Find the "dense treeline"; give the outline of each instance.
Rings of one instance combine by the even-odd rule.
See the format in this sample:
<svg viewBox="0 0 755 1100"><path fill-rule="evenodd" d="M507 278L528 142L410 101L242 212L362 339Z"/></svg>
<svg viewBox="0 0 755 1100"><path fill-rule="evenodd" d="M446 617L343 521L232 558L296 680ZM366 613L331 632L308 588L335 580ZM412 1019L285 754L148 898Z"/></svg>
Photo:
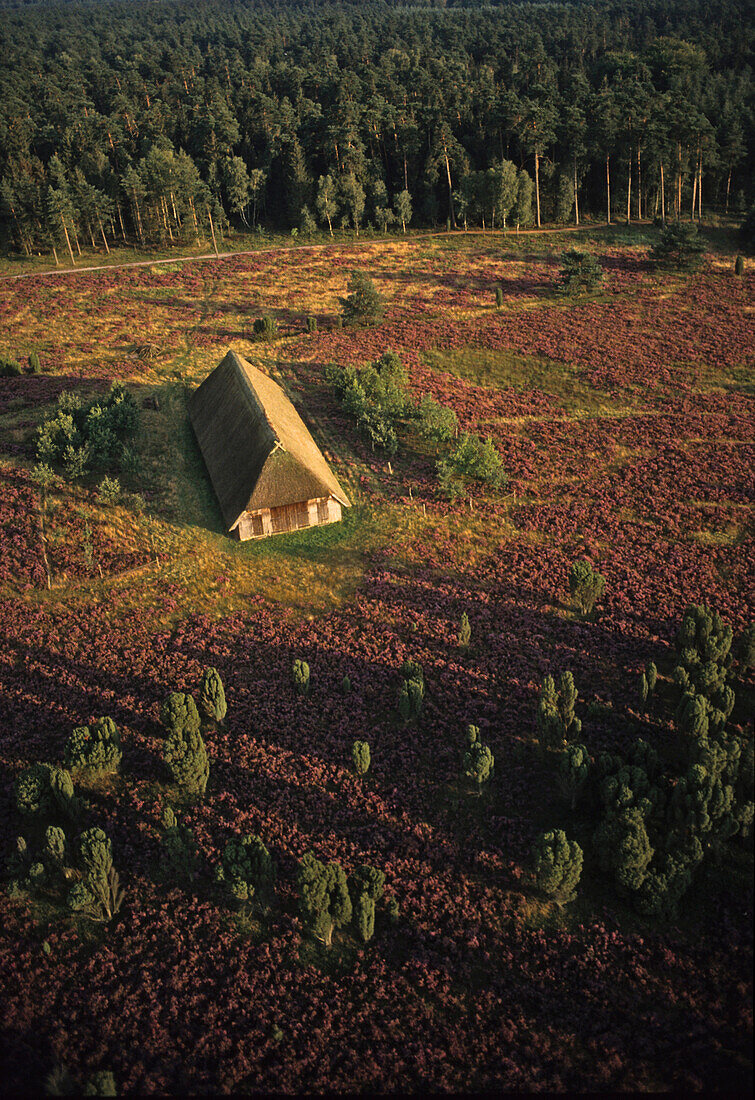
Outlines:
<svg viewBox="0 0 755 1100"><path fill-rule="evenodd" d="M711 205L740 212L751 199L755 118L751 56L753 28L746 3L630 0L625 3L458 5L176 3L33 6L6 13L0 33L5 64L0 79L0 167L2 215L8 238L18 250L67 248L72 259L82 240L103 250L119 239L151 244L219 237L228 223L311 230L416 224L494 225L577 220L586 213L609 218L700 216Z"/></svg>

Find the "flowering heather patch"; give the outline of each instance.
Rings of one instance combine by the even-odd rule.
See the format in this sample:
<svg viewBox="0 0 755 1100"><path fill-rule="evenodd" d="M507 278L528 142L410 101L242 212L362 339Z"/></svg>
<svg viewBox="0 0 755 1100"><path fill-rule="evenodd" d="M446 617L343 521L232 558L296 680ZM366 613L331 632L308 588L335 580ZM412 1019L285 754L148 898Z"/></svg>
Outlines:
<svg viewBox="0 0 755 1100"><path fill-rule="evenodd" d="M57 585L48 595L37 522L38 490L22 467L3 466L0 523L0 823L6 854L21 828L13 800L13 780L29 763L60 762L71 730L107 713L121 734L121 774L109 784L82 790L85 823L108 833L127 901L102 936L38 907L0 892L1 1072L9 1092L40 1084L52 1063L113 1069L120 1092L241 1091L695 1090L748 1087L752 1025L752 933L746 887L711 864L700 868L680 923L662 926L631 914L596 878L587 839L578 897L561 917L525 885L530 848L539 833L568 825L551 772L535 746L538 690L545 676L571 670L583 740L590 753L624 751L638 734L663 752L678 739L666 705L675 629L688 603L710 603L739 631L752 619L752 410L738 371L753 360L745 326L747 287L709 269L685 283L650 273L643 254L610 249L603 256L609 300L565 307L548 299L558 264L499 255L477 243L453 256L429 245L415 268L405 245L368 253L333 245L304 266L298 253L93 276L61 284L78 301L76 327L64 335L64 296L43 280L27 280L32 313L51 300L55 345L83 379L120 369L84 349L117 332L120 350L141 331L167 348L164 366L200 375L231 332L262 312L276 295L290 333L308 313L332 318L344 268L364 266L390 298L386 320L374 329L321 331L250 350L277 368L373 525L324 528L324 550L306 533L241 548L202 528L200 471L176 439L182 396L166 388L147 422L164 433L176 477L137 522L123 505L105 510L86 489L51 495L48 556ZM327 361L362 364L390 348L401 352L415 396L427 393L456 411L461 429L492 437L511 479L505 495L439 502L433 456L409 425L392 468L355 435L322 374ZM159 872L163 809L172 796L161 771L160 703L170 691L193 692L209 666L223 678L226 719L203 733L210 765L206 795L176 808L198 849L196 866L180 885ZM304 932L295 889L296 863L307 851L350 872L364 863L385 873L385 892L401 906L395 927L379 909L369 945L339 934L327 962ZM214 874L228 842L251 833L262 838L277 870L276 896L263 920L246 924L214 888ZM333 575L345 560L363 562L359 588L326 615L296 615L278 602L284 572L302 575L318 552ZM31 422L35 407L56 398L57 377L0 382L0 414ZM495 772L478 797L458 784L465 729L471 723L495 757ZM587 559L607 580L593 618L569 610L568 574L575 559ZM410 729L395 714L401 667L408 659L424 668L424 706ZM246 596L244 609L219 613L242 568L265 581L270 599ZM636 677L651 659L658 665L660 701L651 716L639 712ZM355 739L370 743L370 772L357 777L350 754ZM311 667L310 691L299 695L290 681L294 659ZM93 293L109 297L112 314L81 321ZM508 286L511 306L496 313L488 282ZM82 539L86 528L104 579L92 578ZM751 675L730 721L744 729ZM382 510L390 519L391 535L369 542ZM209 350L197 359L171 359L174 347ZM462 613L471 625L470 646L458 646ZM13 312L17 343L29 318Z"/></svg>

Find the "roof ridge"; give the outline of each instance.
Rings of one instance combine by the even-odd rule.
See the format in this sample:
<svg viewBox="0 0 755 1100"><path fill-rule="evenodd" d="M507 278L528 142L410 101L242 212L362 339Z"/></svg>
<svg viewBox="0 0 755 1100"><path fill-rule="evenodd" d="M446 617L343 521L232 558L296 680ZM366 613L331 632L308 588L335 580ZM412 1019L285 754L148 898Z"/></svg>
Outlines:
<svg viewBox="0 0 755 1100"><path fill-rule="evenodd" d="M247 398L259 412L272 433L275 443L271 450L280 449L286 450L280 438L280 433L273 423L266 407L254 387L253 383L246 370L244 364L251 370L257 370L247 360L243 360L232 348L227 354L230 355L243 390ZM263 372L258 371L261 375Z"/></svg>

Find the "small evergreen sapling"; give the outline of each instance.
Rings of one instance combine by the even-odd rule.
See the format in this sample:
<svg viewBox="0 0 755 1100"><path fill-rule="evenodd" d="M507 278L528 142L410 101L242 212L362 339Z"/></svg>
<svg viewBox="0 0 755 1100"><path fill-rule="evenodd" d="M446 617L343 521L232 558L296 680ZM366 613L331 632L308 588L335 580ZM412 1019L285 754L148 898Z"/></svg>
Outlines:
<svg viewBox="0 0 755 1100"><path fill-rule="evenodd" d="M310 686L310 670L307 662L299 659L293 660L292 671L292 681L298 693L305 696L308 695Z"/></svg>
<svg viewBox="0 0 755 1100"><path fill-rule="evenodd" d="M737 255L735 262L734 269L736 275L741 277L744 273L745 268L744 261L742 255Z"/></svg>
<svg viewBox="0 0 755 1100"><path fill-rule="evenodd" d="M593 569L591 564L585 560L577 560L571 566L569 576L569 588L574 605L585 614L592 611L598 599L605 593L605 578Z"/></svg>
<svg viewBox="0 0 755 1100"><path fill-rule="evenodd" d="M166 698L161 709L161 718L169 733L163 745L163 757L176 784L190 794L204 794L209 776L209 764L204 742L199 731L200 721L196 705L192 697L186 694L173 692Z"/></svg>
<svg viewBox="0 0 755 1100"><path fill-rule="evenodd" d="M582 744L573 743L567 745L559 755L557 763L557 784L560 791L569 804L571 811L575 809L577 801L587 781L590 771L590 757L586 747Z"/></svg>
<svg viewBox="0 0 755 1100"><path fill-rule="evenodd" d="M576 739L581 733L582 726L581 721L575 714L577 692L572 673L567 671L560 674L558 691L553 677L548 675L543 679L538 705L538 725L545 744L554 747L561 747L567 740Z"/></svg>
<svg viewBox="0 0 755 1100"><path fill-rule="evenodd" d="M563 294L573 296L583 292L595 290L602 283L603 277L603 271L598 259L592 254L573 249L562 252L561 261L562 261L559 278L559 288Z"/></svg>
<svg viewBox="0 0 755 1100"><path fill-rule="evenodd" d="M368 325L376 323L382 318L384 309L384 302L373 281L366 273L354 270L349 279L347 296L338 299L342 308L342 319L344 324L351 325Z"/></svg>
<svg viewBox="0 0 755 1100"><path fill-rule="evenodd" d="M197 870L198 856L195 840L191 831L187 826L179 824L173 809L167 805L163 810L161 817L162 830L160 839L163 852L168 866L175 877L185 883L194 879Z"/></svg>
<svg viewBox="0 0 755 1100"><path fill-rule="evenodd" d="M111 842L100 828L92 828L83 832L80 839L80 862L83 872L83 879L71 888L68 897L68 906L72 911L82 913L97 921L109 921L121 908L125 896L120 886L118 875L113 866Z"/></svg>
<svg viewBox="0 0 755 1100"><path fill-rule="evenodd" d="M199 713L205 722L215 725L223 722L227 712L227 706L223 683L218 671L212 667L208 667L203 672L198 691L197 706Z"/></svg>
<svg viewBox="0 0 755 1100"><path fill-rule="evenodd" d="M41 373L41 366L39 354L35 349L29 355L28 359L29 361L29 368L33 374L37 374Z"/></svg>
<svg viewBox="0 0 755 1100"><path fill-rule="evenodd" d="M365 944L371 939L374 933L375 913L376 902L383 896L385 877L384 873L368 865L363 865L356 868L348 878L348 885L352 906L354 920L360 937Z"/></svg>
<svg viewBox="0 0 755 1100"><path fill-rule="evenodd" d="M535 843L532 850L534 879L537 886L545 895L551 898L561 907L573 900L581 876L583 861L583 851L576 841L569 841L564 831L559 829L543 833Z"/></svg>
<svg viewBox="0 0 755 1100"><path fill-rule="evenodd" d="M494 757L489 747L482 744L478 727L470 725L467 730L467 748L463 758L462 767L462 773L467 779L476 784L478 793L481 793L482 785L489 780L494 768Z"/></svg>
<svg viewBox="0 0 755 1100"><path fill-rule="evenodd" d="M258 836L249 834L240 838L233 838L226 844L221 864L216 870L216 879L232 897L241 902L251 901L255 897L260 903L270 898L274 879L273 866L269 851Z"/></svg>
<svg viewBox="0 0 755 1100"><path fill-rule="evenodd" d="M419 664L411 660L406 660L401 669L402 682L399 690L398 707L401 718L405 721L416 720L421 714L424 699L425 689L423 670Z"/></svg>
<svg viewBox="0 0 755 1100"><path fill-rule="evenodd" d="M357 775L364 776L369 769L371 761L371 757L369 745L366 741L357 740L353 743L352 750L352 761Z"/></svg>
<svg viewBox="0 0 755 1100"><path fill-rule="evenodd" d="M503 307L504 299L503 289L500 285L495 288L495 298L496 308L500 309Z"/></svg>
<svg viewBox="0 0 755 1100"><path fill-rule="evenodd" d="M325 865L309 851L302 858L299 864L297 879L301 910L305 925L313 936L323 942L327 946L331 946L334 929L348 924L352 915L352 906L348 890L346 875L340 865L335 862Z"/></svg>
<svg viewBox="0 0 755 1100"><path fill-rule="evenodd" d="M462 613L458 637L458 643L460 648L464 650L468 649L471 639L471 626L466 611Z"/></svg>
<svg viewBox="0 0 755 1100"><path fill-rule="evenodd" d="M78 768L93 774L117 773L122 757L119 731L110 717L103 717L96 720L92 725L75 728L67 741L64 752L64 761L67 768Z"/></svg>

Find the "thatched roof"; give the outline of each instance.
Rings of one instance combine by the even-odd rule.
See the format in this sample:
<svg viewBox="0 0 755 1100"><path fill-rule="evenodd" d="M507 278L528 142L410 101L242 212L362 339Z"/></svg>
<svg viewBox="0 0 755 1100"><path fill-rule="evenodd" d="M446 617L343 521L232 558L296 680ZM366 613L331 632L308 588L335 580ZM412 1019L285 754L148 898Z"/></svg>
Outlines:
<svg viewBox="0 0 755 1100"><path fill-rule="evenodd" d="M298 413L280 386L230 350L221 362L189 398L189 415L228 529L233 530L244 512L332 496L346 507L350 502Z"/></svg>

